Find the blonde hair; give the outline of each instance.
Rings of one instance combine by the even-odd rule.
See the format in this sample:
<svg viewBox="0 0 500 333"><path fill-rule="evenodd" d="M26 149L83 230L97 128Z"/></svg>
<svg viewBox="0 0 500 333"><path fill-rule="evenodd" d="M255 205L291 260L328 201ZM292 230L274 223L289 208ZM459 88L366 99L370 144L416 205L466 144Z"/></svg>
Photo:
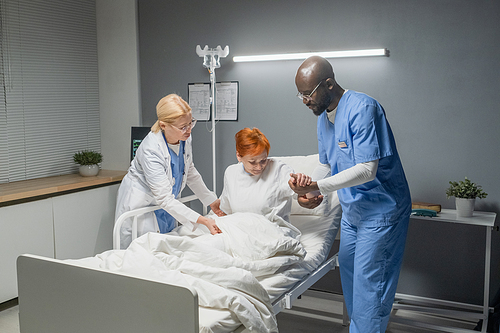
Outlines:
<svg viewBox="0 0 500 333"><path fill-rule="evenodd" d="M174 122L179 118L191 112L191 108L188 103L176 94L169 94L161 99L158 103L156 107L157 115L158 120L155 123L151 128L151 131L155 133L159 132L161 129L160 125L160 121L170 124Z"/></svg>

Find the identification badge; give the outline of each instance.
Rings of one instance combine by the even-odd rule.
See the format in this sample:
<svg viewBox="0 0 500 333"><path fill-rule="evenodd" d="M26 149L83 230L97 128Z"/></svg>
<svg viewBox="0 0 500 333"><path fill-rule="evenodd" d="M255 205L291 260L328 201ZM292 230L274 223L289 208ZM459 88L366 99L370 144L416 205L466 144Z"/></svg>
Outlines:
<svg viewBox="0 0 500 333"><path fill-rule="evenodd" d="M342 142L338 142L339 147L342 148L347 148L347 144L345 142L341 141Z"/></svg>

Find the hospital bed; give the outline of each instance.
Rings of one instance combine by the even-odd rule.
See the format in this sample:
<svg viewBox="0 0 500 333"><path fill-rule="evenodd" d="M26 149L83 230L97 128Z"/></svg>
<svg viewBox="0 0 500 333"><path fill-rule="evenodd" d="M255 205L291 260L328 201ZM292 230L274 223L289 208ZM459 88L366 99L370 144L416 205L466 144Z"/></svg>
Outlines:
<svg viewBox="0 0 500 333"><path fill-rule="evenodd" d="M248 332L229 311L199 307L197 291L192 288L170 284L132 275L100 269L85 267L71 261L65 261L31 255L23 255L18 258L18 278L20 321L21 333L68 332L213 332ZM302 208L294 201L290 222L302 232L301 241L307 253L303 261L294 264L275 274L263 277L259 281L269 294L272 302L272 309L275 314L292 307L294 301L304 292L329 271L338 266L337 255L327 258L337 233L342 212L335 192L325 198L324 202L313 211ZM318 154L308 156L278 157L283 161L293 167L295 171L310 174L318 162ZM147 207L128 213L127 217L145 213L158 207ZM119 240L115 229L114 236L114 247L119 248Z"/></svg>

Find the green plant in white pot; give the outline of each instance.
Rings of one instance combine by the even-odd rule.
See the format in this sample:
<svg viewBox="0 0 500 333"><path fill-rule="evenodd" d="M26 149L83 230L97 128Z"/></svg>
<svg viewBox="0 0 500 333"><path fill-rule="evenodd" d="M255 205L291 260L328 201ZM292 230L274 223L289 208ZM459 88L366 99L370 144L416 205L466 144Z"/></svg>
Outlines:
<svg viewBox="0 0 500 333"><path fill-rule="evenodd" d="M465 176L465 180L457 182L451 181L449 182L450 186L446 191L447 198L451 197L451 196L455 197L456 205L457 215L463 217L471 217L474 211L475 199L477 198L484 199L488 194L484 192L481 186L474 183Z"/></svg>
<svg viewBox="0 0 500 333"><path fill-rule="evenodd" d="M84 150L78 152L74 154L73 158L74 162L80 165L79 170L80 175L85 176L96 176L99 172L99 168L98 164L102 162L102 154L98 152L90 150Z"/></svg>

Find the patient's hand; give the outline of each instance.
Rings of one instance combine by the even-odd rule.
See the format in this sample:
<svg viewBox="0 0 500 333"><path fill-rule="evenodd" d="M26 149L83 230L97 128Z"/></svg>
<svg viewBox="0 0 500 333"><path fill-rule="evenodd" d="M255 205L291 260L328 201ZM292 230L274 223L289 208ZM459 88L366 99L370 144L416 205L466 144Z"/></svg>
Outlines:
<svg viewBox="0 0 500 333"><path fill-rule="evenodd" d="M304 195L310 192L316 191L319 190L319 189L316 182L311 181L311 177L305 175L300 173L295 174L291 172L290 177L291 177L288 182L288 183L291 189L295 192L300 195Z"/></svg>
<svg viewBox="0 0 500 333"><path fill-rule="evenodd" d="M310 176L300 173L295 173L297 174L291 173L290 176L295 180L293 180L296 185L303 187L303 186L307 186L311 184L312 179Z"/></svg>
<svg viewBox="0 0 500 333"><path fill-rule="evenodd" d="M197 221L197 223L205 225L209 230L212 235L218 234L223 232L217 227L215 220L209 218L203 217L205 216L200 216Z"/></svg>
<svg viewBox="0 0 500 333"><path fill-rule="evenodd" d="M227 214L221 210L220 207L220 199L217 199L211 204L210 205L211 210L219 217L224 216Z"/></svg>
<svg viewBox="0 0 500 333"><path fill-rule="evenodd" d="M320 205L323 199L323 195L319 194L320 195L303 195L298 197L298 202L301 207L307 208L309 209L313 209Z"/></svg>

